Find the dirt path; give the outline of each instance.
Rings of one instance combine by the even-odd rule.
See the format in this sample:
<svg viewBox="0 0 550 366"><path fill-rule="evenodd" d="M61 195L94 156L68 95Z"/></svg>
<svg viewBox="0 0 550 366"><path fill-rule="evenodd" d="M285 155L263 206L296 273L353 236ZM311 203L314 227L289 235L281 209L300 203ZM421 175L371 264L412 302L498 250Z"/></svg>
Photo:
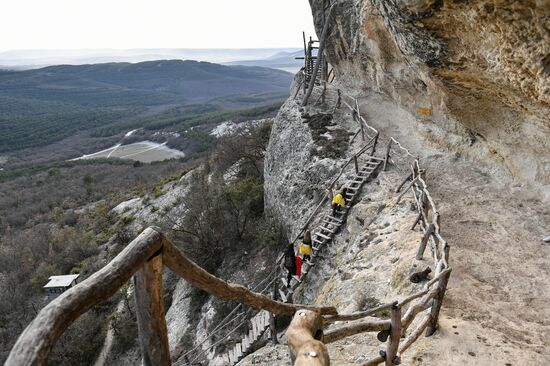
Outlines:
<svg viewBox="0 0 550 366"><path fill-rule="evenodd" d="M550 233L550 205L541 201L543 196L540 191L526 184L515 182L503 172L487 165L457 156L452 152L421 148L419 141L423 139L413 127L414 123L411 116L377 96L363 99L361 106L369 122L379 128L383 136L393 135L422 157L427 173L430 190L439 205L442 217L442 231L451 246L451 265L453 273L441 317L442 330L430 339L423 339L413 348L415 365L506 365L546 364L550 358L550 244L545 244L542 239Z"/></svg>
<svg viewBox="0 0 550 366"><path fill-rule="evenodd" d="M107 358L112 348L114 336L114 332L112 326L112 321L109 321L108 328L104 343L100 353L93 366L104 366ZM123 298L118 304L115 313L117 316L123 312L125 304L125 300Z"/></svg>

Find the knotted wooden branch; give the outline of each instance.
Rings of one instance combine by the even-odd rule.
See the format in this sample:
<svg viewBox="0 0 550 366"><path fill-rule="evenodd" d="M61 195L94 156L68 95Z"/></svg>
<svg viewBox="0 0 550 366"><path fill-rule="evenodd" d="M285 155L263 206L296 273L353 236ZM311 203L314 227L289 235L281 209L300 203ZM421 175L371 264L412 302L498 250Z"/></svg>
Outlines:
<svg viewBox="0 0 550 366"><path fill-rule="evenodd" d="M295 304L289 304L272 300L267 296L253 292L241 285L228 283L209 273L191 260L171 243L165 239L163 248L165 264L174 272L191 284L223 300L234 301L240 302L256 309L260 309L269 311L274 314L278 315L295 313L298 309L308 309L317 311L321 314L337 314L336 308L327 306L323 307Z"/></svg>
<svg viewBox="0 0 550 366"><path fill-rule="evenodd" d="M146 261L162 248L162 234L153 228L148 228L129 244L125 249L103 268L76 286L66 291L42 309L37 316L25 329L14 346L4 366L32 366L45 365L49 354L58 339L65 330L71 324L81 315L98 303L105 300L111 296L130 279L133 274L146 263Z"/></svg>
<svg viewBox="0 0 550 366"><path fill-rule="evenodd" d="M293 365L298 366L330 366L330 360L326 346L322 342L322 333L323 319L320 313L316 311L306 310L300 310L294 315L293 319L286 332L291 355L293 361Z"/></svg>

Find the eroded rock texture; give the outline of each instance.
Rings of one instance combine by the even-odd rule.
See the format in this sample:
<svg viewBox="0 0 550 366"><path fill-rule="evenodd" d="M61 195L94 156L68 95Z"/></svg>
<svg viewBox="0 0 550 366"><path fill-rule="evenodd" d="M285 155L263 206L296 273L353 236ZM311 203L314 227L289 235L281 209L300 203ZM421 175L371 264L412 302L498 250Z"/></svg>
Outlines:
<svg viewBox="0 0 550 366"><path fill-rule="evenodd" d="M327 43L328 58L335 69L338 82L351 90L362 92L370 90L384 94L412 113L419 115L419 128L438 144L478 157L499 162L518 178L541 185L550 185L550 0L446 0L344 0L337 2ZM324 22L324 11L329 5L327 0L310 0L318 35Z"/></svg>

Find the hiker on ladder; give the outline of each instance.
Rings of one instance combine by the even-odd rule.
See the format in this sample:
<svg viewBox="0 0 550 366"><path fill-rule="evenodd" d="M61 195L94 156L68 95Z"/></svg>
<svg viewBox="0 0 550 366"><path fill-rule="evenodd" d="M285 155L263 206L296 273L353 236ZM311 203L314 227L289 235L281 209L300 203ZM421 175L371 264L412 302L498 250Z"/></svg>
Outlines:
<svg viewBox="0 0 550 366"><path fill-rule="evenodd" d="M344 207L346 206L346 202L345 197L347 192L347 188L345 187L344 187L341 192L334 196L332 202L332 216L334 216L335 217L340 207Z"/></svg>
<svg viewBox="0 0 550 366"><path fill-rule="evenodd" d="M301 243L300 244L299 249L299 253L302 257L303 261L308 261L310 260L311 252L311 247L312 243L310 230L306 230L304 234L304 236Z"/></svg>
<svg viewBox="0 0 550 366"><path fill-rule="evenodd" d="M291 280L294 275L296 275L296 262L295 257L294 244L290 243L287 248L284 255L284 267L288 270L287 281L287 287L290 287Z"/></svg>

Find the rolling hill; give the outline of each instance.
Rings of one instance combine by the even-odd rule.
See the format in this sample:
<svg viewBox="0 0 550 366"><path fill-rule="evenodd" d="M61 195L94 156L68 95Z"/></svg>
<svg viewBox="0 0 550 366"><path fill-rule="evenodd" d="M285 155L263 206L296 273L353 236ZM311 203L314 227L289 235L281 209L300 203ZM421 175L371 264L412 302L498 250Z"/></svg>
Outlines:
<svg viewBox="0 0 550 366"><path fill-rule="evenodd" d="M78 131L88 130L122 122L128 125L131 120L162 113L169 108L202 105L207 105L206 110L212 112L242 108L251 108L281 100L287 96L292 75L282 71L259 67L227 66L204 62L171 60L136 63L113 63L86 65L63 65L23 71L0 71L0 152L22 149L28 147L45 145L71 135Z"/></svg>

